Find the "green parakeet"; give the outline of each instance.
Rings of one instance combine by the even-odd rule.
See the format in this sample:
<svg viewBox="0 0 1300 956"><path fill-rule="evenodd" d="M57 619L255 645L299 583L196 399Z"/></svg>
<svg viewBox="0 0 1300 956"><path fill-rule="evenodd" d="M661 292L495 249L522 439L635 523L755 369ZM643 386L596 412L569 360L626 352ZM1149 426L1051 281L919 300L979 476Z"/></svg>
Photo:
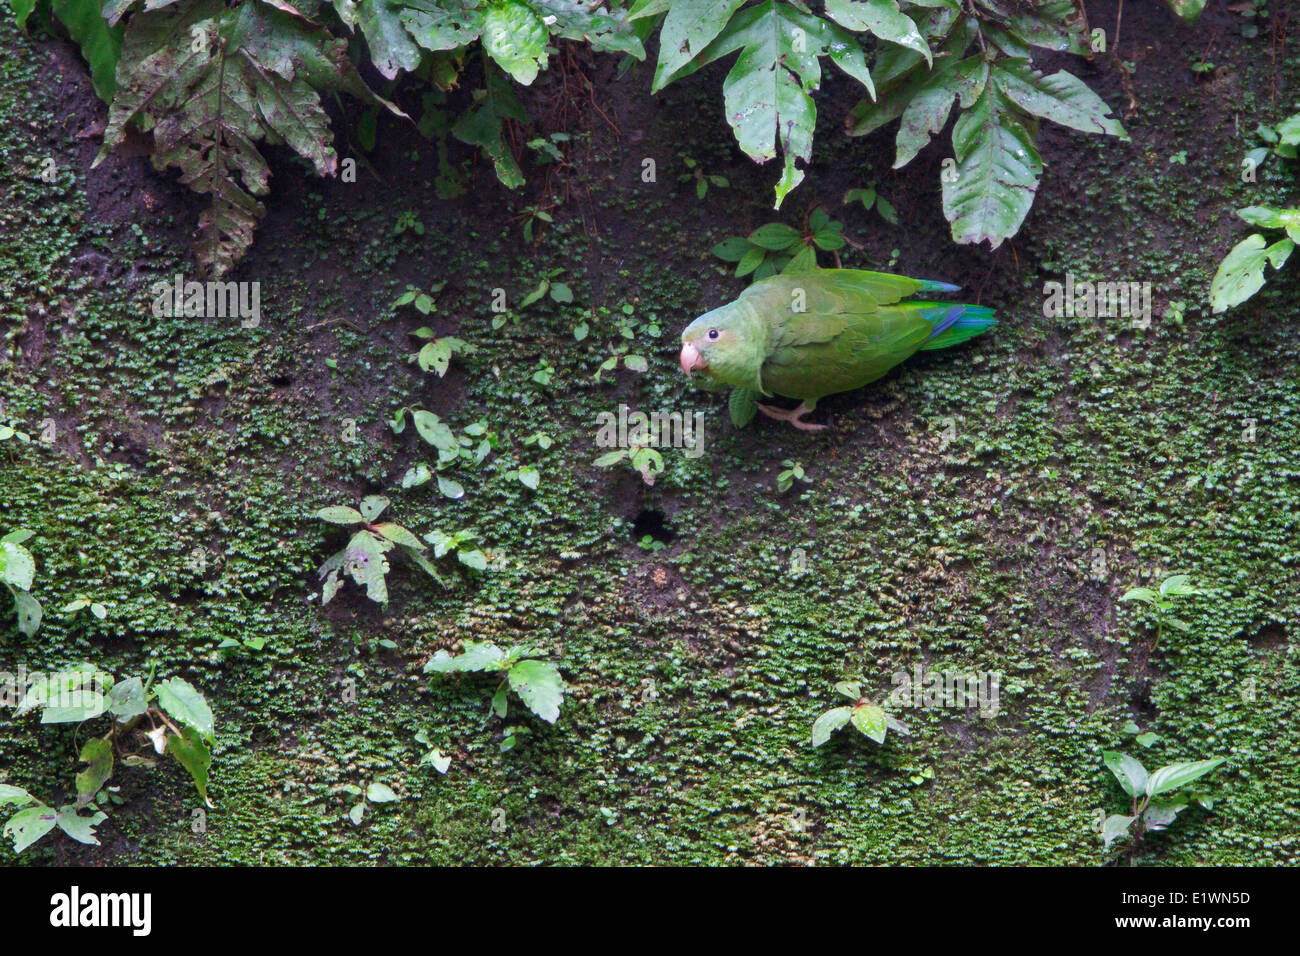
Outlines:
<svg viewBox="0 0 1300 956"><path fill-rule="evenodd" d="M732 386L731 417L737 425L746 424L756 409L805 431L826 428L802 420L823 396L859 388L879 378L919 350L944 349L980 334L995 324L992 310L983 306L901 300L917 293L954 292L958 286L860 270L819 269L773 276L754 283L734 301L698 317L683 331L680 364L687 376L699 371L716 383ZM755 403L758 395L800 398L801 405L792 411Z"/></svg>

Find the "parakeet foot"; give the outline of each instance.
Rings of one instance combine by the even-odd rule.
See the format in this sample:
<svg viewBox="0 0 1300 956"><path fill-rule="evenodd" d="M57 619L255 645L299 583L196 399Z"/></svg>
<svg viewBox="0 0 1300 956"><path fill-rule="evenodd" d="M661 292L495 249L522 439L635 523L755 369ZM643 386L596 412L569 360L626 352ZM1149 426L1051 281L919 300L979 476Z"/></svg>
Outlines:
<svg viewBox="0 0 1300 956"><path fill-rule="evenodd" d="M802 421L803 416L810 413L813 409L809 407L803 401L799 406L793 409L783 409L757 403L757 409L769 417L781 421L786 421L798 429L805 431L817 431L824 430L829 426Z"/></svg>

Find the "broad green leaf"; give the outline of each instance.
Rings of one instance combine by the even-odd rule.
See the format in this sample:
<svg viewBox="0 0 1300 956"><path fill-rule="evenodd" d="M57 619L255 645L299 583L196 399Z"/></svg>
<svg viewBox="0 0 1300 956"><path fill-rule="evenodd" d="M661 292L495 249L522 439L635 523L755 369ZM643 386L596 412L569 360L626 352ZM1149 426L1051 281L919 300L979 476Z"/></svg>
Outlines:
<svg viewBox="0 0 1300 956"><path fill-rule="evenodd" d="M1136 816L1110 815L1105 819L1102 830L1104 845L1107 849L1115 840L1128 834L1132 823L1136 820Z"/></svg>
<svg viewBox="0 0 1300 956"><path fill-rule="evenodd" d="M507 82L502 79L499 71L485 63L485 89L475 94L475 107L463 114L452 127L452 134L461 141L481 149L491 160L498 180L509 189L517 189L523 185L524 177L504 137L503 123L507 120L526 121L527 117Z"/></svg>
<svg viewBox="0 0 1300 956"><path fill-rule="evenodd" d="M334 524L347 525L365 522L363 515L357 509L347 506L329 506L318 510L315 514L317 518Z"/></svg>
<svg viewBox="0 0 1300 956"><path fill-rule="evenodd" d="M9 4L14 13L16 22L20 29L26 29L26 23L32 12L35 10L38 0L9 0Z"/></svg>
<svg viewBox="0 0 1300 956"><path fill-rule="evenodd" d="M514 665L507 674L512 689L520 696L526 706L538 716L549 723L554 723L558 717L564 686L561 676L555 665L549 662L536 660L524 660Z"/></svg>
<svg viewBox="0 0 1300 956"><path fill-rule="evenodd" d="M26 790L9 784L0 784L0 806L13 805L23 806L30 803L37 802Z"/></svg>
<svg viewBox="0 0 1300 956"><path fill-rule="evenodd" d="M193 726L183 727L183 735L179 737L175 734L167 735L165 744L166 752L171 754L189 773L201 798L209 808L214 807L207 794L208 773L211 762L211 754L201 735Z"/></svg>
<svg viewBox="0 0 1300 956"><path fill-rule="evenodd" d="M417 410L412 413L412 419L420 436L428 443L441 450L459 450L459 444L452 431L436 414L423 410Z"/></svg>
<svg viewBox="0 0 1300 956"><path fill-rule="evenodd" d="M417 361L421 369L425 371L435 371L439 377L444 377L448 369L452 355L452 345L444 339L436 339L425 344L417 354Z"/></svg>
<svg viewBox="0 0 1300 956"><path fill-rule="evenodd" d="M1295 246L1294 240L1287 238L1268 246L1261 234L1252 234L1233 248L1220 264L1211 284L1210 295L1213 313L1220 313L1247 300L1257 293L1265 282L1264 269L1265 263L1271 263L1276 270L1285 264Z"/></svg>
<svg viewBox="0 0 1300 956"><path fill-rule="evenodd" d="M366 522L374 522L390 504L390 500L386 497L381 495L369 495L360 502L360 512Z"/></svg>
<svg viewBox="0 0 1300 956"><path fill-rule="evenodd" d="M1026 60L1002 60L993 65L991 78L1007 99L1029 113L1084 132L1111 135L1125 139L1129 138L1119 121L1110 116L1110 107L1075 75L1065 71L1046 76L1032 69Z"/></svg>
<svg viewBox="0 0 1300 956"><path fill-rule="evenodd" d="M1143 602L1150 605L1155 603L1158 596L1156 592L1149 588L1145 587L1134 587L1125 592L1119 599L1121 601L1130 601L1135 600Z"/></svg>
<svg viewBox="0 0 1300 956"><path fill-rule="evenodd" d="M1265 228L1275 228L1284 229L1291 240L1300 242L1300 208L1280 208L1264 206L1254 206L1238 210L1238 216L1250 224Z"/></svg>
<svg viewBox="0 0 1300 956"><path fill-rule="evenodd" d="M1185 802L1166 803L1159 803L1151 802L1142 814L1144 824L1151 830L1161 830L1166 828L1187 805Z"/></svg>
<svg viewBox="0 0 1300 956"><path fill-rule="evenodd" d="M725 27L733 15L743 4L745 0L672 0L659 33L659 57L650 93L657 93L672 80L675 73L703 51Z"/></svg>
<svg viewBox="0 0 1300 956"><path fill-rule="evenodd" d="M521 84L530 85L547 59L546 47L549 34L546 26L531 6L518 0L498 0L488 6L484 15L482 39L484 49L495 62Z"/></svg>
<svg viewBox="0 0 1300 956"><path fill-rule="evenodd" d="M879 705L865 704L852 707L851 721L858 730L870 739L879 744L884 742L887 732L886 714Z"/></svg>
<svg viewBox="0 0 1300 956"><path fill-rule="evenodd" d="M520 482L527 487L533 490L537 490L540 482L540 472L535 466L529 465L519 467L518 476Z"/></svg>
<svg viewBox="0 0 1300 956"><path fill-rule="evenodd" d="M817 718L812 727L812 743L814 747L819 746L826 742L834 731L846 725L851 719L853 708L849 706L843 706L829 710Z"/></svg>
<svg viewBox="0 0 1300 956"><path fill-rule="evenodd" d="M373 782L367 786L366 799L373 803L381 803L398 801L400 798L391 788L384 784L379 782Z"/></svg>
<svg viewBox="0 0 1300 956"><path fill-rule="evenodd" d="M476 0L404 0L399 13L402 24L416 42L426 49L433 51L447 51L466 46L478 39L483 27L483 13Z"/></svg>
<svg viewBox="0 0 1300 956"><path fill-rule="evenodd" d="M43 611L39 602L27 592L22 590L13 590L13 596L18 618L18 626L20 633L28 637L34 636L39 629L43 615Z"/></svg>
<svg viewBox="0 0 1300 956"><path fill-rule="evenodd" d="M713 247L712 254L726 262L739 262L751 247L750 241L741 237L730 237Z"/></svg>
<svg viewBox="0 0 1300 956"><path fill-rule="evenodd" d="M920 53L928 63L932 62L931 50L914 21L902 12L896 0L825 0L826 13L843 27L856 32L868 31L880 39L897 44Z"/></svg>
<svg viewBox="0 0 1300 956"><path fill-rule="evenodd" d="M440 650L425 664L424 673L441 673L497 670L506 654L496 645L490 642L481 642L465 641L462 645L462 652L453 658L444 650Z"/></svg>
<svg viewBox="0 0 1300 956"><path fill-rule="evenodd" d="M370 53L370 61L385 79L394 79L400 71L412 71L420 65L421 52L406 29L401 16L402 7L391 0L333 0L333 5L340 18L349 28L360 26Z"/></svg>
<svg viewBox="0 0 1300 956"><path fill-rule="evenodd" d="M487 557L481 550L475 549L468 550L457 550L457 557L459 562L475 570L482 571L487 568Z"/></svg>
<svg viewBox="0 0 1300 956"><path fill-rule="evenodd" d="M78 795L76 807L81 808L89 804L112 774L114 758L112 744L103 738L90 738L83 747L79 759L89 765L77 774L75 780Z"/></svg>
<svg viewBox="0 0 1300 956"><path fill-rule="evenodd" d="M464 496L465 492L464 487L458 482L440 474L437 477L437 484L440 492L444 497L454 500L458 500Z"/></svg>
<svg viewBox="0 0 1300 956"><path fill-rule="evenodd" d="M368 599L381 604L387 604L386 576L390 567L384 552L391 549L393 543L364 529L354 536L344 550L342 563L343 569L357 584L366 587Z"/></svg>
<svg viewBox="0 0 1300 956"><path fill-rule="evenodd" d="M1144 793L1148 784L1148 776L1146 771L1140 763L1128 755L1111 751L1104 751L1102 755L1105 764L1129 796L1136 797Z"/></svg>
<svg viewBox="0 0 1300 956"><path fill-rule="evenodd" d="M645 60L645 51L641 39L633 27L624 21L622 10L607 13L601 5L580 0L533 0L553 36L586 43L596 52L611 52L627 54L638 60Z"/></svg>
<svg viewBox="0 0 1300 956"><path fill-rule="evenodd" d="M740 53L723 82L725 114L742 150L759 164L777 156L779 146L784 168L776 188L776 208L805 175L795 160L809 161L816 113L810 94L822 81L819 57L828 56L844 71L875 93L858 38L841 27L804 12L789 3L766 0L737 12L713 41L670 77L660 78L657 89L735 51Z"/></svg>
<svg viewBox="0 0 1300 956"><path fill-rule="evenodd" d="M100 845L100 841L94 835L94 828L108 816L100 810L89 816L80 816L77 812L77 808L70 806L62 806L56 816L55 821L61 830L71 838L84 844L95 845Z"/></svg>
<svg viewBox="0 0 1300 956"><path fill-rule="evenodd" d="M8 820L4 827L3 833L13 837L13 847L15 852L21 852L30 846L51 830L55 825L58 815L53 808L41 804L20 811Z"/></svg>
<svg viewBox="0 0 1300 956"><path fill-rule="evenodd" d="M36 567L34 559L27 549L12 541L0 542L0 580L20 590L29 591L33 583Z"/></svg>
<svg viewBox="0 0 1300 956"><path fill-rule="evenodd" d="M1145 789L1146 794L1152 797L1179 789L1207 774L1225 762L1224 757L1215 759L1178 763L1161 767L1152 773L1146 782Z"/></svg>
<svg viewBox="0 0 1300 956"><path fill-rule="evenodd" d="M1199 18L1206 4L1206 0L1168 0L1171 10L1187 24L1192 24Z"/></svg>
<svg viewBox="0 0 1300 956"><path fill-rule="evenodd" d="M747 238L749 242L765 250L779 251L801 241L801 235L796 229L785 224L773 222L758 228Z"/></svg>
<svg viewBox="0 0 1300 956"><path fill-rule="evenodd" d="M942 187L944 215L951 222L953 239L959 243L977 243L987 240L994 249L1018 231L1033 202L1043 168L1035 143L1018 116L990 83L970 108L962 113L954 128L953 139L956 162L955 177L943 177Z"/></svg>
<svg viewBox="0 0 1300 956"><path fill-rule="evenodd" d="M116 87L115 72L120 55L124 28L120 25L110 26L101 14L101 0L52 0L51 6L55 15L78 45L90 66L93 86L98 97L103 101L111 104Z"/></svg>
<svg viewBox="0 0 1300 956"><path fill-rule="evenodd" d="M157 684L157 697L160 707L175 720L196 730L207 740L212 740L214 732L214 718L211 710L202 694L186 681L176 676Z"/></svg>
<svg viewBox="0 0 1300 956"><path fill-rule="evenodd" d="M1184 574L1168 576L1160 585L1160 594L1167 596L1187 596L1198 595L1202 593L1199 589L1192 585L1189 576Z"/></svg>
<svg viewBox="0 0 1300 956"><path fill-rule="evenodd" d="M146 712L147 704L143 683L140 677L132 677L120 681L111 688L107 710L116 716L119 721L124 723Z"/></svg>
<svg viewBox="0 0 1300 956"><path fill-rule="evenodd" d="M853 681L840 681L833 686L836 692L853 700L858 700L861 696L861 687L860 683Z"/></svg>
<svg viewBox="0 0 1300 956"><path fill-rule="evenodd" d="M425 546L423 542L403 526L390 522L385 522L375 526L375 530L384 537L400 545L418 550L423 550Z"/></svg>

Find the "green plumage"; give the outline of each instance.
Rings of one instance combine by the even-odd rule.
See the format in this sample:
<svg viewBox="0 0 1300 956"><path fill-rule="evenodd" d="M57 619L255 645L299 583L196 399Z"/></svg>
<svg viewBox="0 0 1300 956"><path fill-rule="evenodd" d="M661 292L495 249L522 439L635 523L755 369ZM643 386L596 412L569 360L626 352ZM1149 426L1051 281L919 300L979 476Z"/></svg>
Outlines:
<svg viewBox="0 0 1300 956"><path fill-rule="evenodd" d="M693 347L701 359L696 367L716 382L768 395L776 394L802 400L810 409L823 396L862 387L876 380L919 350L945 348L979 334L995 324L991 310L984 307L922 301L902 301L920 292L955 291L955 286L860 270L817 270L773 276L755 283L737 299L696 319L683 333L683 363Z"/></svg>

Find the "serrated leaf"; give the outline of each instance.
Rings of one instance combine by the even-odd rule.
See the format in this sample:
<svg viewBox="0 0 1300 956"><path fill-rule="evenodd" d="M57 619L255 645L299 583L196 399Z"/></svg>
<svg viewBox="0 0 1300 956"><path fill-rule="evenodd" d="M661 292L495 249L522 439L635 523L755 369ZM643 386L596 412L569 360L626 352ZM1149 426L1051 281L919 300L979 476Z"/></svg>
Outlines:
<svg viewBox="0 0 1300 956"><path fill-rule="evenodd" d="M915 22L902 12L896 0L825 0L826 14L844 27L855 32L868 31L878 38L912 50L921 54L927 63L932 62L932 53Z"/></svg>
<svg viewBox="0 0 1300 956"><path fill-rule="evenodd" d="M1044 168L1033 140L1019 117L991 84L959 118L952 134L956 161L955 178L943 177L942 186L944 215L950 221L953 240L959 243L978 243L987 240L993 249L1018 231L1032 204Z"/></svg>
<svg viewBox="0 0 1300 956"><path fill-rule="evenodd" d="M1110 116L1110 107L1078 77L1064 70L1048 76L1036 71L1025 60L1002 60L992 67L991 79L1007 99L1028 113L1083 132L1110 135L1128 139L1120 121Z"/></svg>
<svg viewBox="0 0 1300 956"><path fill-rule="evenodd" d="M188 4L135 12L127 27L116 72L117 87L97 164L125 138L129 123L153 132L155 167L178 167L182 182L212 200L200 217L197 259L211 274L225 273L244 254L265 211L257 197L269 192L269 168L255 144L261 140L282 141L312 163L319 175L333 175L337 165L328 119L320 103L319 90L343 90L402 114L368 90L346 54L346 40L333 38L325 28L287 8L252 2L229 8L220 0L196 0Z"/></svg>
<svg viewBox="0 0 1300 956"><path fill-rule="evenodd" d="M520 697L528 708L539 717L549 723L554 723L559 715L559 708L562 701L564 686L561 676L555 665L549 662L536 660L523 660L513 666L508 672L508 679L511 687Z"/></svg>
<svg viewBox="0 0 1300 956"><path fill-rule="evenodd" d="M319 509L316 513L316 518L332 523L342 525L349 525L365 522L364 516L356 509L348 506L330 506Z"/></svg>
<svg viewBox="0 0 1300 956"><path fill-rule="evenodd" d="M405 527L391 522L385 522L375 526L375 531L387 539L405 547L421 550L425 547L424 543Z"/></svg>

